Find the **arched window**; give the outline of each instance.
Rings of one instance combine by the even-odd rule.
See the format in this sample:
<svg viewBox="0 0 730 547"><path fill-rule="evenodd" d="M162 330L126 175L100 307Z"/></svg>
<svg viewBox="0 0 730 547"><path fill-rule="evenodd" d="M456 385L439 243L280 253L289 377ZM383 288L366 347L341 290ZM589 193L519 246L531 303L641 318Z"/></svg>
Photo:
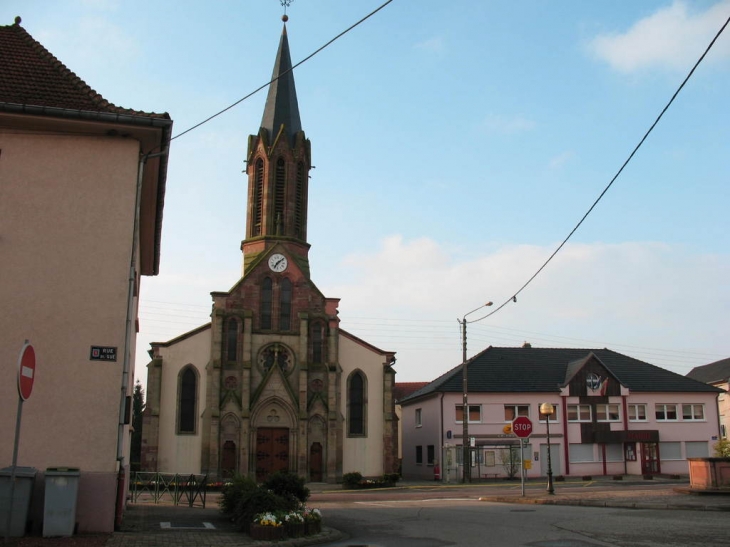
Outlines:
<svg viewBox="0 0 730 547"><path fill-rule="evenodd" d="M234 317L227 320L226 343L226 360L231 361L237 361L238 336L238 322Z"/></svg>
<svg viewBox="0 0 730 547"><path fill-rule="evenodd" d="M272 327L272 305L273 299L272 282L271 278L266 277L262 282L261 297L261 308L260 312L261 316L261 329L266 330L270 330Z"/></svg>
<svg viewBox="0 0 730 547"><path fill-rule="evenodd" d="M178 396L178 434L194 434L196 430L197 384L198 380L196 370L191 366L187 366L181 372L179 376Z"/></svg>
<svg viewBox="0 0 730 547"><path fill-rule="evenodd" d="M291 316L292 294L292 286L291 282L288 278L284 278L281 283L280 290L280 295L279 326L279 330L283 331L287 331L291 329Z"/></svg>
<svg viewBox="0 0 730 547"><path fill-rule="evenodd" d="M274 233L277 235L286 235L285 209L286 197L286 173L285 162L283 158L278 158L275 170L274 197L274 222L276 223Z"/></svg>
<svg viewBox="0 0 730 547"><path fill-rule="evenodd" d="M263 199L264 181L264 166L263 159L257 159L255 164L253 196L252 202L253 204L253 215L252 236L258 236L262 234Z"/></svg>
<svg viewBox="0 0 730 547"><path fill-rule="evenodd" d="M295 224L294 231L294 236L301 239L305 238L304 229L304 211L305 189L306 173L303 162L299 162L297 166L296 189L294 219Z"/></svg>
<svg viewBox="0 0 730 547"><path fill-rule="evenodd" d="M366 436L366 380L362 372L356 371L350 377L348 381L348 434L351 436Z"/></svg>
<svg viewBox="0 0 730 547"><path fill-rule="evenodd" d="M311 362L315 364L320 364L325 362L325 324L321 321L316 321L311 324L310 330L311 358Z"/></svg>

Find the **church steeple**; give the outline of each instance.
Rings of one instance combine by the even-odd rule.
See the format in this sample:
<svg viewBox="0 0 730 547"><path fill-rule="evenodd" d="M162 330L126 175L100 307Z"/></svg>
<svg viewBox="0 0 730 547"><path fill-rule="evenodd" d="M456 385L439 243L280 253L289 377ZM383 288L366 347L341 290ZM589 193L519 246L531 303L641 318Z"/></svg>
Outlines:
<svg viewBox="0 0 730 547"><path fill-rule="evenodd" d="M247 265L263 252L280 243L293 253L293 257L308 276L307 210L308 182L311 165L310 143L302 130L289 50L287 30L284 25L275 61L272 78L273 82L270 86L258 135L249 136L247 160L248 192L246 235L241 247L244 257L244 274Z"/></svg>

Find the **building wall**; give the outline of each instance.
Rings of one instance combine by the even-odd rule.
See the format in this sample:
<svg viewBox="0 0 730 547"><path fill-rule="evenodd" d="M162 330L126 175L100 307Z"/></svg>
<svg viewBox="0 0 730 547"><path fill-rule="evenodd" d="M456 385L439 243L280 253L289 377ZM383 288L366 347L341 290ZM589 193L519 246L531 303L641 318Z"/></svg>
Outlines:
<svg viewBox="0 0 730 547"><path fill-rule="evenodd" d="M547 453L547 428L545 422L538 421L539 405L547 400L557 406L557 422L550 421L550 436L553 474L577 476L588 475L641 474L641 442L637 442L636 461L625 461L623 442L607 448L604 456L604 444L591 442L583 443L585 431L597 429L596 423L586 424L565 421L565 405L586 403L577 397L560 397L554 394L469 394L469 405L481 405L481 420L477 423L469 422L469 434L484 451L497 450L496 463L490 466L483 460L472 472L473 477L490 473L506 476L504 468L499 459L499 446L518 442L514 435L503 430L510 422L505 420L505 405L527 405L533 429L525 454L531 461L531 469L526 472L530 478L545 475L544 461ZM714 393L631 393L626 395L605 398L606 402L620 404L620 421L600 424L597 426L614 432L625 430L641 432L651 430L658 431L661 472L669 474L688 474L687 457L698 457L697 451L707 450L707 455L712 455L712 446L719 436L718 417ZM461 477L462 423L456 421L456 406L462 406L462 395L458 393L445 393L441 403L440 395L403 405L403 473L405 478L433 479L433 471L426 463L427 446L435 442L442 454L442 474L448 477L448 457L455 463ZM625 410L624 404L646 404L647 420L624 422ZM657 420L655 409L656 404L677 404L679 420L666 421ZM682 419L682 404L704 404L704 419L691 421ZM416 464L416 446L423 446L423 464ZM418 428L415 423L415 410L421 408L422 426ZM443 434L439 434L441 409L443 403ZM590 448L578 446L571 456L572 445L588 444ZM450 453L445 449L450 446L459 446Z"/></svg>
<svg viewBox="0 0 730 547"><path fill-rule="evenodd" d="M114 138L0 131L0 132L2 155L2 181L0 185L0 246L2 250L2 282L0 286L0 306L3 311L0 327L0 397L4 410L0 415L0 437L9 441L0 443L0 466L11 465L16 417L18 353L25 339L30 340L36 351L37 369L32 396L24 405L17 464L42 470L55 466L79 467L83 477L79 494L79 532L112 530L114 512L113 497L102 500L92 491L104 492L115 479L117 468L116 458L130 258L139 148L137 140ZM117 362L89 360L91 345L117 347ZM127 392L131 394L134 368L133 351ZM128 455L129 434L124 434L124 453Z"/></svg>
<svg viewBox="0 0 730 547"><path fill-rule="evenodd" d="M157 471L164 473L197 474L201 471L202 424L200 418L206 403L207 380L206 369L210 356L211 330L206 329L169 346L156 348L156 355L162 358L159 398L159 432L157 452ZM189 365L195 370L197 377L197 405L196 430L194 434L187 433L183 434L178 433L178 402L180 373Z"/></svg>
<svg viewBox="0 0 730 547"><path fill-rule="evenodd" d="M385 448L383 440L384 431L383 412L384 356L344 336L339 336L339 361L342 368L341 385L340 411L345 418L343 460L343 473L360 472L363 476L372 477L384 474L383 457ZM347 423L347 380L355 370L359 370L367 377L367 418L366 427L367 435L363 437L353 437L348 434Z"/></svg>

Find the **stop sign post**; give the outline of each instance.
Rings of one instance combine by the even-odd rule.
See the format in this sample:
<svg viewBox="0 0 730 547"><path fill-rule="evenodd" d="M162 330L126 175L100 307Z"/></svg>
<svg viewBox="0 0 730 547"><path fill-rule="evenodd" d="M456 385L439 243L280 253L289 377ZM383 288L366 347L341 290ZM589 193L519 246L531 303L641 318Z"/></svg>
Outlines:
<svg viewBox="0 0 730 547"><path fill-rule="evenodd" d="M520 438L527 438L531 435L533 428L532 423L530 419L524 416L519 416L513 420L512 425L512 430L515 435Z"/></svg>
<svg viewBox="0 0 730 547"><path fill-rule="evenodd" d="M525 439L529 438L532 432L533 428L531 420L524 416L519 416L512 421L512 430L515 435L521 439ZM523 498L525 495L525 480L524 457L524 444L526 441L520 441L521 455L521 463L520 467L521 473L521 491Z"/></svg>

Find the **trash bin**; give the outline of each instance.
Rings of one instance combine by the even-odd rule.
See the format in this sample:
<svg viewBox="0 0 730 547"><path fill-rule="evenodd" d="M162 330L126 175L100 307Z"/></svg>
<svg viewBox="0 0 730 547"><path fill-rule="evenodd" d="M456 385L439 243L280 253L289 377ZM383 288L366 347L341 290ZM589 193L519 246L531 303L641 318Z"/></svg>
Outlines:
<svg viewBox="0 0 730 547"><path fill-rule="evenodd" d="M8 535L8 515L11 509L10 497L12 486L11 482L13 466L0 469L0 536L21 537L25 534L33 486L37 469L30 467L15 466L15 486L13 492L12 510Z"/></svg>
<svg viewBox="0 0 730 547"><path fill-rule="evenodd" d="M75 528L78 487L80 472L79 468L55 467L46 469L45 476L45 491L44 510L43 537L65 537L72 536Z"/></svg>

